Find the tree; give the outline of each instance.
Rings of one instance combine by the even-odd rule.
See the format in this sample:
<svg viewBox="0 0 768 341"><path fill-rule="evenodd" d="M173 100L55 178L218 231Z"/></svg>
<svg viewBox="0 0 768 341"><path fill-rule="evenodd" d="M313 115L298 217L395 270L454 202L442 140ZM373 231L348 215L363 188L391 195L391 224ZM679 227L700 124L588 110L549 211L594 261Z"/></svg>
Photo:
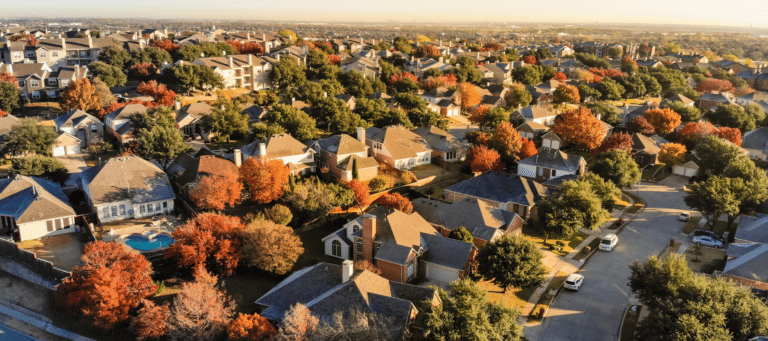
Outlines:
<svg viewBox="0 0 768 341"><path fill-rule="evenodd" d="M172 63L173 61L170 55L167 51L158 48L152 47L146 47L143 49L136 49L131 51L130 54L131 55L130 64L133 65L141 63L153 63L159 70L163 65L163 63Z"/></svg>
<svg viewBox="0 0 768 341"><path fill-rule="evenodd" d="M514 84L509 87L509 91L504 95L504 99L507 104L509 109L515 109L528 106L533 100L531 93L521 84Z"/></svg>
<svg viewBox="0 0 768 341"><path fill-rule="evenodd" d="M567 76L562 72L556 72L553 76L553 78L551 79L559 81L564 82L567 80Z"/></svg>
<svg viewBox="0 0 768 341"><path fill-rule="evenodd" d="M476 86L472 84L466 82L457 84L456 91L459 92L462 110L466 110L480 103L482 97L478 91Z"/></svg>
<svg viewBox="0 0 768 341"><path fill-rule="evenodd" d="M580 100L582 101L586 101L587 99L596 100L600 99L602 96L601 92L596 89L589 86L585 84L581 84L576 87L579 91Z"/></svg>
<svg viewBox="0 0 768 341"><path fill-rule="evenodd" d="M241 256L241 250L243 243L241 235L244 226L239 218L211 213L203 213L188 221L174 230L172 236L175 241L165 252L165 259L174 259L179 267L202 267L214 270L223 275L228 276L232 274L236 268Z"/></svg>
<svg viewBox="0 0 768 341"><path fill-rule="evenodd" d="M630 134L639 133L648 136L655 134L655 130L654 126L649 123L643 116L638 116L631 120L627 124L627 129Z"/></svg>
<svg viewBox="0 0 768 341"><path fill-rule="evenodd" d="M260 203L269 203L281 197L284 193L290 172L287 166L284 165L282 161L278 159L272 160L250 158L243 163L240 169L240 176L244 181L251 196L251 200Z"/></svg>
<svg viewBox="0 0 768 341"><path fill-rule="evenodd" d="M226 333L228 325L234 312L235 302L216 286L217 277L211 275L199 266L195 272L195 281L182 283L182 291L178 293L173 302L170 319L168 321L168 336L173 340L196 340L211 341L218 340Z"/></svg>
<svg viewBox="0 0 768 341"><path fill-rule="evenodd" d="M290 309L285 312L282 323L275 341L297 341L312 340L319 328L319 319L310 313L312 312L303 304L297 303L290 307Z"/></svg>
<svg viewBox="0 0 768 341"><path fill-rule="evenodd" d="M495 133L489 142L489 146L499 152L503 159L514 162L522 146L522 139L516 129L508 122L502 122L496 129Z"/></svg>
<svg viewBox="0 0 768 341"><path fill-rule="evenodd" d="M362 270L371 272L375 274L380 275L382 274L382 271L374 265L366 260L360 260L354 262L354 269L357 270Z"/></svg>
<svg viewBox="0 0 768 341"><path fill-rule="evenodd" d="M103 62L96 62L89 65L89 69L94 76L101 80L110 87L121 86L125 84L127 80L127 77L120 68L107 64Z"/></svg>
<svg viewBox="0 0 768 341"><path fill-rule="evenodd" d="M317 138L316 124L314 119L305 113L289 105L279 104L274 104L264 117L264 120L272 124L276 124L280 126L298 140L301 141Z"/></svg>
<svg viewBox="0 0 768 341"><path fill-rule="evenodd" d="M639 182L641 175L639 167L633 158L625 150L614 150L609 152L603 153L594 158L590 168L591 171L612 182L619 188L629 188L631 185Z"/></svg>
<svg viewBox="0 0 768 341"><path fill-rule="evenodd" d="M667 105L667 108L679 114L681 117L682 122L697 122L699 119L701 113L696 107L692 106L686 106L683 102L675 101Z"/></svg>
<svg viewBox="0 0 768 341"><path fill-rule="evenodd" d="M621 71L627 74L631 75L637 72L638 68L637 62L628 55L626 55L622 57L621 64Z"/></svg>
<svg viewBox="0 0 768 341"><path fill-rule="evenodd" d="M512 341L518 341L523 339L522 326L518 325L516 321L519 315L519 311L497 303L492 303L488 300L486 292L467 278L451 283L451 295L438 288L437 292L443 305L432 306L427 317L427 325L431 330L436 340L455 341L505 340Z"/></svg>
<svg viewBox="0 0 768 341"><path fill-rule="evenodd" d="M300 67L294 58L282 58L273 68L268 77L269 81L283 91L289 87L297 87L303 85L306 81L306 76L301 66Z"/></svg>
<svg viewBox="0 0 768 341"><path fill-rule="evenodd" d="M596 148L601 144L606 132L600 122L589 109L582 107L581 108L568 110L559 115L552 130L566 141L575 145L579 148L590 150Z"/></svg>
<svg viewBox="0 0 768 341"><path fill-rule="evenodd" d="M740 148L732 143L727 142L716 136L707 136L700 139L695 148L697 157L701 160L705 168L710 170L713 175L717 175L721 174L731 162L742 155Z"/></svg>
<svg viewBox="0 0 768 341"><path fill-rule="evenodd" d="M129 53L124 49L120 47L115 46L111 46L103 51L99 54L98 60L112 66L116 67L120 70L124 70L132 58Z"/></svg>
<svg viewBox="0 0 768 341"><path fill-rule="evenodd" d="M137 142L136 153L143 158L156 160L165 171L178 156L192 148L184 141L182 133L175 126L175 114L171 108L165 107L158 107L140 115L135 115L131 117L131 122L133 126L133 133Z"/></svg>
<svg viewBox="0 0 768 341"><path fill-rule="evenodd" d="M412 53L413 49L411 43L407 38L401 36L397 36L393 41L394 48L404 54L409 55Z"/></svg>
<svg viewBox="0 0 768 341"><path fill-rule="evenodd" d="M136 308L144 298L151 296L158 289L152 282L151 278L152 270L151 264L141 254L128 251L124 245L117 243L109 243L98 240L85 245L81 260L83 265L74 267L71 275L63 280L57 289L57 293L62 299L70 313L87 318L93 326L103 329L110 329L120 322L127 320L130 316L130 310Z"/></svg>
<svg viewBox="0 0 768 341"><path fill-rule="evenodd" d="M97 78L95 78L92 83L95 89L95 92L98 98L99 102L99 107L102 108L106 107L117 101L116 97L112 93L108 86L104 82Z"/></svg>
<svg viewBox="0 0 768 341"><path fill-rule="evenodd" d="M739 105L733 104L719 104L714 112L706 115L707 119L714 124L720 125L733 128L737 128L741 131L749 131L755 129L756 125L765 119L765 113L760 109L748 114L747 110Z"/></svg>
<svg viewBox="0 0 768 341"><path fill-rule="evenodd" d="M153 47L158 48L170 53L171 52L175 50L180 46L176 44L175 44L169 39L164 39L160 40L156 40L150 45Z"/></svg>
<svg viewBox="0 0 768 341"><path fill-rule="evenodd" d="M521 148L518 154L518 156L519 160L522 160L532 156L538 153L535 143L531 139L524 138L522 141Z"/></svg>
<svg viewBox="0 0 768 341"><path fill-rule="evenodd" d="M247 133L249 128L248 124L249 116L243 113L242 109L236 101L227 99L220 96L214 105L211 114L203 117L203 121L205 125L211 132L215 132L224 136L231 137L239 135L243 135Z"/></svg>
<svg viewBox="0 0 768 341"><path fill-rule="evenodd" d="M422 45L415 51L414 52L414 56L424 58L431 58L440 56L440 51L433 45Z"/></svg>
<svg viewBox="0 0 768 341"><path fill-rule="evenodd" d="M502 107L495 107L490 109L486 115L485 115L480 123L480 126L490 128L492 129L497 128L502 124L509 123L510 118L510 114L507 110Z"/></svg>
<svg viewBox="0 0 768 341"><path fill-rule="evenodd" d="M155 102L161 105L172 107L176 99L176 95L174 91L168 89L165 84L158 83L153 80L148 82L143 82L138 86L137 91L138 94L153 97Z"/></svg>
<svg viewBox="0 0 768 341"><path fill-rule="evenodd" d="M407 114L409 122L416 126L435 126L443 130L448 130L448 122L446 117L439 113L428 109L427 106L427 102L419 96L413 93L399 93L394 98L394 100Z"/></svg>
<svg viewBox="0 0 768 341"><path fill-rule="evenodd" d="M607 123L615 126L622 122L622 119L617 116L621 113L618 108L612 104L605 102L596 101L594 102L584 104L597 118L599 114L599 119Z"/></svg>
<svg viewBox="0 0 768 341"><path fill-rule="evenodd" d="M735 159L725 169L723 175L730 179L730 190L739 201L738 206L738 211L734 213L732 212L728 214L728 224L729 232L728 243L734 243L737 225L732 224L742 214L756 211L761 203L768 199L768 177L764 171L757 167L753 161L746 157L742 156Z"/></svg>
<svg viewBox="0 0 768 341"><path fill-rule="evenodd" d="M681 144L675 143L666 143L660 145L659 162L669 165L682 165L685 161L685 154L687 151L686 146Z"/></svg>
<svg viewBox="0 0 768 341"><path fill-rule="evenodd" d="M332 209L340 206L345 207L350 207L354 202L354 192L345 186L337 184L321 182L315 178L308 178L296 184L294 188L285 195L283 200L287 203L299 214L304 218L313 219L325 219Z"/></svg>
<svg viewBox="0 0 768 341"><path fill-rule="evenodd" d="M489 280L503 289L504 294L509 287L522 288L537 286L544 282L547 271L542 262L543 255L536 245L531 241L521 236L513 235L506 235L486 244L480 250L477 257L478 271L484 279Z"/></svg>
<svg viewBox="0 0 768 341"><path fill-rule="evenodd" d="M551 235L561 238L567 238L580 229L596 230L606 221L610 218L608 211L603 208L604 197L598 195L589 181L571 181L563 182L559 188L559 192L546 198L538 204L539 208L537 214L542 228L545 234L545 241Z"/></svg>
<svg viewBox="0 0 768 341"><path fill-rule="evenodd" d="M21 98L21 92L19 87L18 82L15 77L7 73L0 73L0 109L6 112L10 112L14 109L19 107L19 103ZM3 75L10 75L9 78L4 78Z"/></svg>
<svg viewBox="0 0 768 341"><path fill-rule="evenodd" d="M714 92L733 92L734 88L733 84L727 80L711 78L708 78L701 82L696 86L695 90L702 93Z"/></svg>
<svg viewBox="0 0 768 341"><path fill-rule="evenodd" d="M166 322L170 316L170 308L166 305L157 305L151 300L145 299L141 301L142 308L138 310L137 316L133 318L130 325L130 329L136 334L138 341L143 341L147 339L156 339L164 336L167 332L167 326Z"/></svg>
<svg viewBox="0 0 768 341"><path fill-rule="evenodd" d="M99 97L95 94L95 88L87 78L81 78L73 80L62 94L61 108L66 111L74 109L79 109L85 111L89 111L98 110L100 107Z"/></svg>
<svg viewBox="0 0 768 341"><path fill-rule="evenodd" d="M398 193L387 193L379 198L376 202L377 204L399 210L405 213L410 214L413 210L412 202Z"/></svg>
<svg viewBox="0 0 768 341"><path fill-rule="evenodd" d="M597 55L586 53L578 52L574 54L575 59L579 60L579 61L588 66L593 68L597 68L610 69L611 66L609 62L606 60L596 56Z"/></svg>
<svg viewBox="0 0 768 341"><path fill-rule="evenodd" d="M621 190L611 182L606 180L594 173L588 172L577 179L581 186L585 186L585 183L589 185L592 192L599 198L602 203L602 207L606 209L612 209L615 203L616 198L620 198L622 194Z"/></svg>
<svg viewBox="0 0 768 341"><path fill-rule="evenodd" d="M158 71L157 67L153 64L149 63L140 63L131 66L128 71L131 78L133 78L145 81L148 80L156 75Z"/></svg>
<svg viewBox="0 0 768 341"><path fill-rule="evenodd" d="M644 112L643 116L654 128L657 133L665 134L673 131L681 123L681 119L680 115L670 109L666 108L667 109L650 109Z"/></svg>
<svg viewBox="0 0 768 341"><path fill-rule="evenodd" d="M612 135L604 139L598 148L592 150L591 153L593 156L601 153L610 151L615 150L623 150L629 154L633 153L632 152L632 136L626 133L619 132Z"/></svg>
<svg viewBox="0 0 768 341"><path fill-rule="evenodd" d="M237 318L231 321L227 327L228 340L237 341L268 341L277 334L277 331L267 319L255 313L253 314L245 314L239 313Z"/></svg>
<svg viewBox="0 0 768 341"><path fill-rule="evenodd" d="M201 89L222 88L224 85L222 76L214 72L210 68L195 64L185 63L172 66L163 71L163 82L173 87L179 91L188 92L196 88Z"/></svg>
<svg viewBox="0 0 768 341"><path fill-rule="evenodd" d="M580 97L579 92L576 86L572 86L564 84L562 84L557 87L553 93L555 103L580 103Z"/></svg>
<svg viewBox="0 0 768 341"><path fill-rule="evenodd" d="M361 208L361 209L369 204L369 196L370 190L368 186L365 182L360 181L355 178L347 183L347 187L353 191L355 196L355 202L357 206Z"/></svg>
<svg viewBox="0 0 768 341"><path fill-rule="evenodd" d="M280 275L285 274L291 270L300 256L304 251L301 240L294 232L292 228L275 223L269 220L264 220L254 219L245 228L243 235L243 243L242 257L246 265L255 267L261 270Z"/></svg>
<svg viewBox="0 0 768 341"><path fill-rule="evenodd" d="M745 341L759 335L765 335L768 330L768 308L746 288L722 278L708 278L704 275L692 273L683 255L672 255L662 260L654 256L642 263L636 261L630 265L631 272L629 285L641 303L649 309L650 313L647 318L640 321L634 337L639 340L658 340L662 341L683 340L738 340Z"/></svg>
<svg viewBox="0 0 768 341"><path fill-rule="evenodd" d="M524 55L523 57L523 61L526 65L527 64L533 65L537 63L537 60L535 55Z"/></svg>
<svg viewBox="0 0 768 341"><path fill-rule="evenodd" d="M206 209L223 210L226 205L233 206L240 203L240 199L243 186L242 182L238 179L238 174L227 173L222 176L202 176L193 189L188 192L191 199L196 206L202 209Z"/></svg>
<svg viewBox="0 0 768 341"><path fill-rule="evenodd" d="M483 76L479 69L475 66L473 58L466 56L460 56L457 60L457 64L455 68L451 69L449 72L455 76L458 82L466 82L474 84L478 84L483 80Z"/></svg>
<svg viewBox="0 0 768 341"><path fill-rule="evenodd" d="M62 162L55 158L42 156L28 156L30 157L16 158L12 159L12 166L10 170L10 174L19 174L27 176L33 176L43 178L59 184L61 187L69 178L69 172L66 166Z"/></svg>
<svg viewBox="0 0 768 341"><path fill-rule="evenodd" d="M516 81L524 84L531 85L536 85L541 83L542 75L537 69L530 65L526 65L512 70L512 78Z"/></svg>
<svg viewBox="0 0 768 341"><path fill-rule="evenodd" d="M742 146L741 132L738 128L720 127L717 131L716 135L721 138L725 140L733 143L738 146Z"/></svg>
<svg viewBox="0 0 768 341"><path fill-rule="evenodd" d="M472 147L468 152L467 161L473 173L481 173L490 170L499 171L503 170L503 165L501 162L501 157L498 152L483 145L482 145Z"/></svg>
<svg viewBox="0 0 768 341"><path fill-rule="evenodd" d="M333 314L331 322L324 321L314 334L316 340L338 341L355 340L398 340L402 339L407 335L397 335L397 333L403 333L402 329L393 325L393 318L364 311L359 308L353 308L348 311L338 311Z"/></svg>
<svg viewBox="0 0 768 341"><path fill-rule="evenodd" d="M601 94L601 99L606 100L620 100L626 91L626 89L620 84L610 78L605 78L595 86L595 90L599 91Z"/></svg>
<svg viewBox="0 0 768 341"><path fill-rule="evenodd" d="M18 155L33 154L48 156L52 155L52 147L58 136L53 127L49 126L39 125L36 120L29 118L22 118L19 125L11 127L10 133L5 134L0 149L4 155Z"/></svg>
<svg viewBox="0 0 768 341"><path fill-rule="evenodd" d="M455 229L449 233L448 237L454 239L466 242L467 243L473 243L474 238L471 234L465 227L462 226Z"/></svg>

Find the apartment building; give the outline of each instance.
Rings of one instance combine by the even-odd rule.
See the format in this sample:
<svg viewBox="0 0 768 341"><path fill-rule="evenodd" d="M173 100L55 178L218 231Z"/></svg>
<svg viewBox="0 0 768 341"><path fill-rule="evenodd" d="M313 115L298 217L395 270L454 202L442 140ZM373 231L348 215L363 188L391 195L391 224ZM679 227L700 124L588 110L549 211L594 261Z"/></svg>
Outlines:
<svg viewBox="0 0 768 341"><path fill-rule="evenodd" d="M199 58L192 63L210 68L216 73L223 77L225 88L244 88L251 90L271 89L272 85L267 78L272 69L272 64L266 59L249 54L240 54L218 57L209 57ZM279 61L279 54L277 58Z"/></svg>

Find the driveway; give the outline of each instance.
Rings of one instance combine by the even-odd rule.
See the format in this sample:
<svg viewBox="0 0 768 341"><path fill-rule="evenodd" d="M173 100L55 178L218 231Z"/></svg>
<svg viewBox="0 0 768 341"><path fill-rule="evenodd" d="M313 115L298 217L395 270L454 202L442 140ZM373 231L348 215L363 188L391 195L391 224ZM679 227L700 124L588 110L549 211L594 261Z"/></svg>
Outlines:
<svg viewBox="0 0 768 341"><path fill-rule="evenodd" d="M684 224L676 219L679 212L689 210L683 201L684 193L676 188L642 183L637 189L638 193L646 202L646 206L619 234L619 243L612 252L599 252L591 257L585 266L578 272L585 276L585 283L579 292L562 291L555 300L542 324L525 328L525 335L530 340L567 340L612 341L618 339L618 331L626 305L637 303L634 297L630 298L631 293L627 283L630 274L629 265L635 261L643 261L652 255L662 253L671 238L677 238Z"/></svg>
<svg viewBox="0 0 768 341"><path fill-rule="evenodd" d="M70 155L58 157L56 158L59 160L65 165L69 173L78 173L83 171L87 169L88 167L84 159L85 154L70 154Z"/></svg>

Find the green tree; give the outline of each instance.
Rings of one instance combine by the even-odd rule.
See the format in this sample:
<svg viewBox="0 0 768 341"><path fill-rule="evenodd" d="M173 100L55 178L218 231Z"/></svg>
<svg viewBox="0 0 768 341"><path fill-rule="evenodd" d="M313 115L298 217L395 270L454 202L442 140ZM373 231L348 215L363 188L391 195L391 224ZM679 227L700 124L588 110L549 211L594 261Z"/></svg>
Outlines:
<svg viewBox="0 0 768 341"><path fill-rule="evenodd" d="M641 73L636 76L643 81L646 91L646 95L653 96L657 96L661 94L662 88L658 81L649 74Z"/></svg>
<svg viewBox="0 0 768 341"><path fill-rule="evenodd" d="M601 93L601 99L606 100L620 100L626 91L622 85L615 81L610 78L605 77L601 82L596 85L595 89Z"/></svg>
<svg viewBox="0 0 768 341"><path fill-rule="evenodd" d="M597 101L584 104L588 109L596 115L600 114L600 120L607 123L615 126L622 123L622 119L618 116L621 112L617 107L610 103L601 101Z"/></svg>
<svg viewBox="0 0 768 341"><path fill-rule="evenodd" d="M613 59L617 59L621 56L622 52L622 48L618 47L613 47L608 49L608 55Z"/></svg>
<svg viewBox="0 0 768 341"><path fill-rule="evenodd" d="M643 97L647 91L645 86L645 82L641 79L639 75L627 75L623 76L615 77L614 79L619 85L623 86L625 90L624 95L623 93L624 98L632 98Z"/></svg>
<svg viewBox="0 0 768 341"><path fill-rule="evenodd" d="M29 156L31 157L16 158L12 160L12 166L10 170L10 174L19 174L29 176L34 176L46 179L56 183L62 186L69 178L69 171L63 163L57 159L52 157L38 156Z"/></svg>
<svg viewBox="0 0 768 341"><path fill-rule="evenodd" d="M451 283L451 295L438 288L436 290L442 302L442 305L433 306L431 302L423 302L432 309L428 312L427 323L433 334L433 339L443 341L472 341L495 340L518 341L523 339L522 326L518 325L516 321L519 315L519 311L500 304L490 302L487 297L487 293L467 278Z"/></svg>
<svg viewBox="0 0 768 341"><path fill-rule="evenodd" d="M584 181L579 182L571 180L563 183L555 195L550 195L539 203L537 213L541 227L545 234L545 241L551 235L561 238L568 238L581 228L596 230L606 221L610 218L608 211L603 208L602 198L595 193L590 182Z"/></svg>
<svg viewBox="0 0 768 341"><path fill-rule="evenodd" d="M319 69L317 73L317 77L323 80L338 80L342 73L340 67L335 65L330 64L326 64Z"/></svg>
<svg viewBox="0 0 768 341"><path fill-rule="evenodd" d="M172 63L173 61L170 55L167 51L158 48L150 47L146 47L143 49L137 49L130 52L131 57L130 64L133 65L144 63L152 63L159 69L161 68L164 62L168 63Z"/></svg>
<svg viewBox="0 0 768 341"><path fill-rule="evenodd" d="M701 213L708 221L710 225L714 225L718 218L723 214L732 215L737 215L739 211L739 201L732 189L732 179L720 176L713 176L704 181L697 182L689 185L690 192L686 196L684 200L687 205Z"/></svg>
<svg viewBox="0 0 768 341"><path fill-rule="evenodd" d="M21 92L18 86L12 83L4 81L0 81L0 110L4 111L9 113L20 106Z"/></svg>
<svg viewBox="0 0 768 341"><path fill-rule="evenodd" d="M148 159L152 159L158 162L165 171L178 156L192 148L184 141L182 133L175 126L175 116L173 110L167 107L158 107L140 115L135 115L131 117L132 129L137 142L137 154L142 157Z"/></svg>
<svg viewBox="0 0 768 341"><path fill-rule="evenodd" d="M732 161L725 169L722 175L730 179L730 190L739 201L738 210L735 214L728 214L728 223L729 233L728 242L732 243L735 239L736 229L739 226L734 224L735 220L742 214L756 211L761 203L768 199L768 177L764 171L756 166L754 162L747 157L741 156Z"/></svg>
<svg viewBox="0 0 768 341"><path fill-rule="evenodd" d="M119 47L115 46L111 46L99 54L99 61L103 62L109 65L116 67L121 70L125 69L131 61L131 55L125 50Z"/></svg>
<svg viewBox="0 0 768 341"><path fill-rule="evenodd" d="M447 119L442 115L427 108L427 102L417 95L412 93L399 93L394 98L395 102L400 105L400 107L406 111L409 121L414 125L418 127L425 126L435 126L446 131L448 127Z"/></svg>
<svg viewBox="0 0 768 341"><path fill-rule="evenodd" d="M105 83L108 87L121 86L125 84L127 80L127 77L120 68L107 64L103 62L99 61L99 62L92 63L88 66L93 75Z"/></svg>
<svg viewBox="0 0 768 341"><path fill-rule="evenodd" d="M490 109L481 122L479 126L486 127L492 129L496 129L499 125L505 122L509 122L510 118L510 114L505 108L501 107L495 107Z"/></svg>
<svg viewBox="0 0 768 341"><path fill-rule="evenodd" d="M3 154L16 155L23 155L27 153L48 156L52 155L52 147L58 136L52 126L39 125L36 120L29 118L22 118L19 125L11 127L11 131L4 136L1 148Z"/></svg>
<svg viewBox="0 0 768 341"><path fill-rule="evenodd" d="M507 59L507 60L511 62L520 60L519 52L514 48L507 48L505 51L505 56Z"/></svg>
<svg viewBox="0 0 768 341"><path fill-rule="evenodd" d="M271 124L276 124L282 127L295 138L300 141L303 141L317 138L316 124L314 119L305 113L291 106L282 104L277 104L272 106L263 119Z"/></svg>
<svg viewBox="0 0 768 341"><path fill-rule="evenodd" d="M390 79L392 76L401 72L401 69L386 61L381 61L379 62L380 72L380 77L383 79Z"/></svg>
<svg viewBox="0 0 768 341"><path fill-rule="evenodd" d="M477 257L478 265L478 272L487 280L491 281L503 289L504 294L509 287L521 289L539 285L543 283L548 272L542 263L543 255L533 241L521 236L507 235L485 244L480 250Z"/></svg>
<svg viewBox="0 0 768 341"><path fill-rule="evenodd" d="M696 154L702 162L705 168L710 170L713 175L720 175L732 161L742 155L741 151L739 147L716 136L710 135L711 136L702 137L696 147Z"/></svg>
<svg viewBox="0 0 768 341"><path fill-rule="evenodd" d="M238 103L222 96L220 96L218 101L213 105L212 114L203 117L203 121L208 130L229 137L233 137L239 135L243 135L247 133L249 128L248 124L249 116L243 113L241 108Z"/></svg>
<svg viewBox="0 0 768 341"><path fill-rule="evenodd" d="M328 63L327 55L323 51L319 49L312 49L309 53L307 57L307 65L311 70L315 71L320 69L320 68Z"/></svg>
<svg viewBox="0 0 768 341"><path fill-rule="evenodd" d="M395 49L407 55L409 55L413 52L413 48L410 42L407 38L400 36L399 36L394 39L393 44Z"/></svg>
<svg viewBox="0 0 768 341"><path fill-rule="evenodd" d="M278 88L284 91L291 87L298 87L302 85L306 82L306 76L302 67L298 64L294 58L285 57L281 59L274 67L268 76L268 80Z"/></svg>
<svg viewBox="0 0 768 341"><path fill-rule="evenodd" d="M765 114L759 106L757 111L754 108L750 116L744 108L739 105L733 104L719 104L715 111L706 115L707 119L714 124L739 129L743 132L746 132L755 129L757 123L762 122L765 118Z"/></svg>
<svg viewBox="0 0 768 341"><path fill-rule="evenodd" d="M691 106L686 106L683 102L679 101L668 103L667 107L677 113L681 116L682 122L686 123L691 122L698 122L701 113L697 107Z"/></svg>
<svg viewBox="0 0 768 341"><path fill-rule="evenodd" d="M531 94L523 85L516 85L510 86L508 91L505 95L504 98L507 104L509 110L513 110L527 106L531 103L533 99Z"/></svg>
<svg viewBox="0 0 768 341"><path fill-rule="evenodd" d="M513 69L512 72L512 78L516 81L525 84L532 85L536 85L542 82L542 76L538 69L534 67L529 65L525 65L525 66Z"/></svg>
<svg viewBox="0 0 768 341"><path fill-rule="evenodd" d="M397 93L402 93L406 92L415 93L419 90L419 84L411 78L404 77L397 81L392 85L393 90Z"/></svg>
<svg viewBox="0 0 768 341"><path fill-rule="evenodd" d="M596 56L596 55L585 53L578 52L574 54L575 58L584 64L590 67L606 69L610 69L611 67L610 63L606 60Z"/></svg>
<svg viewBox="0 0 768 341"><path fill-rule="evenodd" d="M282 126L275 124L268 124L261 122L252 125L251 127L250 140L264 140L272 135L286 133L286 130Z"/></svg>
<svg viewBox="0 0 768 341"><path fill-rule="evenodd" d="M163 74L163 83L168 85L179 91L188 92L193 89L223 88L224 85L222 77L211 70L211 69L201 65L191 64L186 63L172 66L166 69Z"/></svg>
<svg viewBox="0 0 768 341"><path fill-rule="evenodd" d="M356 70L351 70L345 74L345 79L344 84L347 88L347 93L356 97L357 98L366 98L374 93L373 85L371 81L366 77L362 74Z"/></svg>
<svg viewBox="0 0 768 341"><path fill-rule="evenodd" d="M455 229L449 233L448 237L454 239L462 241L469 243L473 243L474 238L471 234L465 227L462 226Z"/></svg>
<svg viewBox="0 0 768 341"><path fill-rule="evenodd" d="M634 159L624 150L613 150L608 152L602 153L593 159L590 166L590 171L595 173L605 179L612 182L619 188L628 188L640 181L641 174L638 166Z"/></svg>
<svg viewBox="0 0 768 341"><path fill-rule="evenodd" d="M589 172L578 178L579 179L576 181L588 183L592 191L601 200L603 208L611 209L615 202L616 198L620 198L622 194L620 189L612 182L606 180L594 173Z"/></svg>

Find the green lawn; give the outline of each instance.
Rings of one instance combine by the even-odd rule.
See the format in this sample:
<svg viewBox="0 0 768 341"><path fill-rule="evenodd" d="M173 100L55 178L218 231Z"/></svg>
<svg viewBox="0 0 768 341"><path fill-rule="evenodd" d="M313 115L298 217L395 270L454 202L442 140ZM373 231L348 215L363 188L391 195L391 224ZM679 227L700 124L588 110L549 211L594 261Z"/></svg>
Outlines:
<svg viewBox="0 0 768 341"><path fill-rule="evenodd" d="M537 303L534 308L530 313L529 318L529 322L533 322L540 321L538 314L541 309L548 309L549 305L554 297L555 296L549 293L553 289L558 289L561 287L567 276L568 275L560 270L551 281L545 290L540 297Z"/></svg>
<svg viewBox="0 0 768 341"><path fill-rule="evenodd" d="M692 271L707 274L711 274L716 270L723 271L727 262L725 260L727 251L702 246L692 245L685 251L685 257L689 267Z"/></svg>
<svg viewBox="0 0 768 341"><path fill-rule="evenodd" d="M692 217L686 224L682 230L682 233L689 234L695 229L702 218L703 217Z"/></svg>
<svg viewBox="0 0 768 341"><path fill-rule="evenodd" d="M522 289L509 288L505 294L501 288L489 281L480 281L477 286L484 290L488 293L488 297L491 302L501 303L510 308L518 308L521 312L533 293L538 287L534 286Z"/></svg>
<svg viewBox="0 0 768 341"><path fill-rule="evenodd" d="M580 231L575 232L570 238L564 239L549 238L545 246L544 235L542 232L525 225L523 228L523 235L527 238L533 241L540 247L548 248L550 244L555 244L559 240L565 241L565 246L560 250L553 250L554 253L564 257L572 250L576 247L590 235Z"/></svg>
<svg viewBox="0 0 768 341"><path fill-rule="evenodd" d="M727 228L727 222L725 221L719 220L715 223L714 227L706 223L700 229L706 230L713 231L719 236L723 235ZM683 233L690 234L693 230L697 229L698 224L702 217L696 217L688 221L682 231Z"/></svg>
<svg viewBox="0 0 768 341"><path fill-rule="evenodd" d="M596 249L601 241L601 239L599 238L594 238L588 245L577 253L573 258L575 260L580 260L585 258L589 255L586 251L586 247L589 247L591 251Z"/></svg>
<svg viewBox="0 0 768 341"><path fill-rule="evenodd" d="M622 323L622 327L621 331L620 340L634 340L634 333L636 329L640 312L643 306L639 306L634 313L630 311L626 314L625 318Z"/></svg>

